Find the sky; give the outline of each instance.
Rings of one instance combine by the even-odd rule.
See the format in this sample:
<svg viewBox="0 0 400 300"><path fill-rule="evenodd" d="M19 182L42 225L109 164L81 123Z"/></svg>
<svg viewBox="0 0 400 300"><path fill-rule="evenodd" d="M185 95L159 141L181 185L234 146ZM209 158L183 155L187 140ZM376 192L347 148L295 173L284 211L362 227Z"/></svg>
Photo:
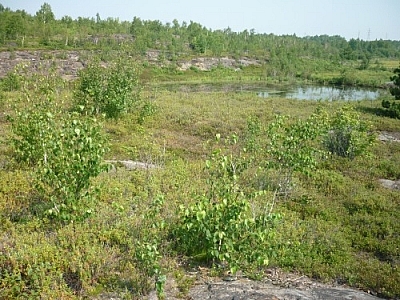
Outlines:
<svg viewBox="0 0 400 300"><path fill-rule="evenodd" d="M44 2L49 3L57 19L67 15L75 19L79 17L86 17L95 18L98 12L102 19L117 18L121 21L132 21L135 16L143 20L159 20L164 24L175 19L180 23L193 21L213 30L230 28L235 32L254 29L256 33L271 33L276 35L295 34L300 37L319 35L339 35L347 39L358 38L365 40L385 39L400 40L400 0L79 0L0 0L0 4L13 10L21 9L33 15L38 11Z"/></svg>

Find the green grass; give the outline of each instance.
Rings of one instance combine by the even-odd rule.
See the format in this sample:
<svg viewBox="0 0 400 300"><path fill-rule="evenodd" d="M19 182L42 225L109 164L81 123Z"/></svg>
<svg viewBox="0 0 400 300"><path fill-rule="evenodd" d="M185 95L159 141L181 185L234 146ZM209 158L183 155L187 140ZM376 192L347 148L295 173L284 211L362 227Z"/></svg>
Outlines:
<svg viewBox="0 0 400 300"><path fill-rule="evenodd" d="M169 67L147 66L142 76L143 80L148 81L152 84L163 83L226 83L233 82L245 84L249 82L253 84L259 82L273 84L300 84L315 83L324 85L329 84L374 87L380 88L385 86L389 79L393 74L393 70L398 67L399 61L386 59L371 61L367 69L359 70L360 61L351 61L341 64L334 63L324 60L307 60L294 66L293 72L280 73L280 67L275 65L276 62L266 62L259 65L251 65L246 67L242 67L239 71L228 68L214 68L208 71L201 71L195 68L192 68L185 71L180 71L173 65Z"/></svg>
<svg viewBox="0 0 400 300"><path fill-rule="evenodd" d="M120 167L114 172L100 175L94 182L101 192L94 215L84 222L61 226L42 218L43 208L30 185L29 172L12 163L10 148L5 138L10 130L5 118L1 118L0 187L0 268L2 272L0 284L0 298L42 298L77 299L81 297L93 297L103 292L114 292L125 298L146 294L153 286L154 279L149 276L144 262L134 257L139 243L153 236L148 222L164 221L165 227L157 232L160 245L160 263L169 276L178 276L183 290L187 291L188 280L183 279L184 269L178 266L184 259L174 246L171 233L178 220L179 205L189 205L195 202L194 193L203 193L207 187L207 176L203 169L213 147L216 133L224 137L236 133L240 139L244 137L249 116L257 116L262 124L270 124L275 114L290 115L292 120L308 117L318 105L330 113L342 106L341 102L313 102L290 100L282 98L259 98L255 93L215 92L170 92L154 88L143 91L143 96L157 106L157 113L146 118L142 126L137 122L139 113L133 112L116 121L106 122L104 129L111 142L111 151L107 154L107 159L130 159L159 164L159 169L127 171ZM380 186L378 178L400 179L400 143L385 143L377 141L370 157L357 158L351 161L341 158L332 157L320 163L311 177L295 174L296 188L287 200L278 201L273 210L283 216L271 241L272 256L269 264L309 275L320 280L346 283L352 286L375 291L385 297L400 297L400 224L398 220L400 213L400 191L391 191ZM380 101L361 101L354 104L363 118L372 122L376 130L400 130L400 121L379 115ZM153 221L142 217L152 208L153 201L160 194L164 195L164 205ZM256 210L271 202L271 192L257 199ZM262 178L250 177L255 174L250 172L245 180L249 185ZM15 94L6 94L6 103L11 102ZM268 142L263 135L260 140L263 148ZM208 267L207 262L199 262Z"/></svg>

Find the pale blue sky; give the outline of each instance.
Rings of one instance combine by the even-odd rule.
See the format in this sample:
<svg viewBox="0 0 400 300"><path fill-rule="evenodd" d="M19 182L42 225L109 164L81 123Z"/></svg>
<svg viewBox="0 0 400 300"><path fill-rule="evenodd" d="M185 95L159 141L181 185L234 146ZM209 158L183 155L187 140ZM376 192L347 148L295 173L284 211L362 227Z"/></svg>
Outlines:
<svg viewBox="0 0 400 300"><path fill-rule="evenodd" d="M103 20L110 17L131 21L135 15L143 20L159 20L163 23L171 22L176 18L180 23L193 21L213 30L230 27L234 31L240 31L254 29L257 33L292 34L299 36L328 34L329 35L339 35L348 39L353 38L359 38L365 40L385 39L400 40L400 0L244 0L134 0L128 1L113 0L0 0L0 4L13 10L22 9L33 15L45 1L49 3L58 19L65 15L75 18L80 17L95 17L98 12Z"/></svg>

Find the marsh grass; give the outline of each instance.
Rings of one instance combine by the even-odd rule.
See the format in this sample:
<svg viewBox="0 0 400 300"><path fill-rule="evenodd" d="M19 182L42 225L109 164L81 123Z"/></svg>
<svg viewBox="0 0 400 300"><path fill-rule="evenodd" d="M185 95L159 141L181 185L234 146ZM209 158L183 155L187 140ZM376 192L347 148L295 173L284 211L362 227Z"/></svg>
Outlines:
<svg viewBox="0 0 400 300"><path fill-rule="evenodd" d="M281 98L259 98L255 93L237 92L171 92L153 89L143 91L143 97L151 99L157 106L157 113L146 118L142 125L138 123L139 112L132 112L118 120L108 120L103 127L112 145L107 159L128 159L154 163L161 168L129 171L119 168L114 172L100 174L94 181L101 191L95 213L83 222L60 226L42 217L29 182L28 172L13 165L6 168L12 152L2 136L0 182L0 269L0 298L65 298L94 297L104 292L114 292L124 297L136 297L148 293L154 286L154 278L150 278L143 267L149 261L134 259L138 241L148 238L152 222L163 222L163 227L155 227L151 234L158 237L157 248L161 257L158 263L167 274L176 273L182 286L182 292L186 293L191 282L185 282L183 266L179 274L174 269L184 259L173 245L173 238L170 234L178 222L178 206L194 204L197 195L206 191L207 174L204 169L205 161L216 146L214 142L216 134L225 137L234 134L245 141L248 117L257 117L263 126L267 126L277 114L290 116L289 120L306 119L318 106L330 113L343 106L343 102L314 102L290 100ZM400 296L400 224L397 219L400 214L399 191L386 190L376 181L381 178L400 179L400 143L378 141L372 148L370 157L357 157L353 160L332 156L319 163L317 169L309 176L294 174L295 189L287 200L276 201L274 212L282 215L275 237L270 241L270 265L301 272L321 280L345 283L364 289L372 290L383 296L396 297ZM400 122L373 113L380 105L379 101L359 101L355 105L362 118L372 122L376 130L399 131ZM260 174L256 168L247 171L242 182L246 191L260 186L260 181L271 182L267 174ZM150 222L142 218L158 195L163 195L164 203L158 215ZM268 191L251 206L254 211L264 210L274 193ZM258 141L260 153L258 159L266 159L263 150L269 140L261 133ZM5 118L0 118L3 135L9 134L9 127ZM199 260L201 265L210 266L207 262Z"/></svg>

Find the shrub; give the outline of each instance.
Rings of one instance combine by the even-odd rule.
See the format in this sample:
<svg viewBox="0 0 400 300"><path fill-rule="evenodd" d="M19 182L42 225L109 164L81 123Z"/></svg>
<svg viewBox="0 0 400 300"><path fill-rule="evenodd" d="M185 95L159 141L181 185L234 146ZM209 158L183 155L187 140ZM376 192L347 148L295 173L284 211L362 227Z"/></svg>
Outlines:
<svg viewBox="0 0 400 300"><path fill-rule="evenodd" d="M266 164L267 168L272 168L278 171L278 179L276 192L286 197L290 190L292 183L292 179L294 172L299 172L307 174L317 165L318 157L321 153L314 141L318 139L324 131L326 127L326 115L323 111L318 111L305 120L298 120L291 124L288 117L277 115L274 121L269 126L267 130L269 141L266 150Z"/></svg>
<svg viewBox="0 0 400 300"><path fill-rule="evenodd" d="M91 211L89 204L95 191L91 185L91 178L96 176L108 168L103 163L103 157L107 149L105 140L102 135L100 125L96 119L84 118L79 118L77 114L68 114L61 119L53 135L49 137L48 144L47 160L40 160L35 173L37 182L36 187L41 194L51 200L53 208L48 211L49 214L67 221L71 219L80 219L86 217Z"/></svg>
<svg viewBox="0 0 400 300"><path fill-rule="evenodd" d="M32 105L27 108L17 108L16 114L11 119L13 136L11 140L14 150L16 160L23 164L27 164L33 172L34 184L42 200L49 201L53 206L46 212L65 221L85 218L90 212L87 201L91 199L92 194L91 179L106 169L103 163L103 156L107 150L106 141L102 134L100 123L94 118L83 117L77 113L64 113L54 98L55 92L52 88L54 84L45 77L41 77L34 92L26 95Z"/></svg>
<svg viewBox="0 0 400 300"><path fill-rule="evenodd" d="M161 262L162 255L160 250L161 246L162 234L165 228L166 224L161 215L162 210L164 203L164 195L158 194L154 199L148 209L144 212L140 238L135 241L134 259L137 267L143 277L142 288L143 290L150 289L149 278L154 279L155 288L159 299L164 299L164 288L166 280L166 276L162 267Z"/></svg>
<svg viewBox="0 0 400 300"><path fill-rule="evenodd" d="M394 86L390 88L390 92L393 97L394 95L395 101L390 102L389 100L383 100L382 103L382 107L386 109L388 112L389 116L400 119L400 104L399 102L395 100L400 100L400 67L394 70L394 75L390 78L393 82Z"/></svg>
<svg viewBox="0 0 400 300"><path fill-rule="evenodd" d="M16 156L19 161L28 163L33 167L35 187L43 199L51 201L52 207L48 212L51 216L56 216L64 220L68 220L72 218L80 218L90 213L81 200L89 200L91 196L90 179L96 176L106 168L103 164L103 156L107 149L106 142L101 133L100 125L96 119L84 118L75 113L56 116L48 112L30 111L18 114L17 118L13 120L13 129L15 136L13 140Z"/></svg>
<svg viewBox="0 0 400 300"><path fill-rule="evenodd" d="M133 104L140 99L139 76L139 70L137 66L131 63L126 59L121 58L116 62L111 64L106 67L101 66L100 61L95 59L89 63L87 67L79 72L79 80L74 95L74 100L77 110L89 114L104 114L108 118L118 119L122 114L126 113L131 109Z"/></svg>
<svg viewBox="0 0 400 300"><path fill-rule="evenodd" d="M250 201L241 190L238 184L241 168L245 165L242 157L236 158L231 155L224 154L221 150L216 150L205 164L209 175L207 192L196 194L196 204L186 207L181 205L180 216L180 222L176 232L179 250L188 255L202 257L213 262L213 264L226 263L233 273L239 268L253 268L267 265L271 254L268 245L274 234L274 225L279 216L266 211L252 213L250 209Z"/></svg>
<svg viewBox="0 0 400 300"><path fill-rule="evenodd" d="M1 90L10 92L19 90L21 87L21 82L19 76L14 72L9 72L0 82L0 86Z"/></svg>
<svg viewBox="0 0 400 300"><path fill-rule="evenodd" d="M357 156L363 155L368 153L368 148L372 145L375 140L375 136L371 132L371 127L368 122L361 120L360 115L350 106L345 106L337 111L329 121L329 130L325 135L323 142L324 147L331 153L336 155L353 159Z"/></svg>
<svg viewBox="0 0 400 300"><path fill-rule="evenodd" d="M400 100L400 67L394 70L394 74L390 79L393 81L394 87L392 87L390 88L390 92L395 98L395 100Z"/></svg>

